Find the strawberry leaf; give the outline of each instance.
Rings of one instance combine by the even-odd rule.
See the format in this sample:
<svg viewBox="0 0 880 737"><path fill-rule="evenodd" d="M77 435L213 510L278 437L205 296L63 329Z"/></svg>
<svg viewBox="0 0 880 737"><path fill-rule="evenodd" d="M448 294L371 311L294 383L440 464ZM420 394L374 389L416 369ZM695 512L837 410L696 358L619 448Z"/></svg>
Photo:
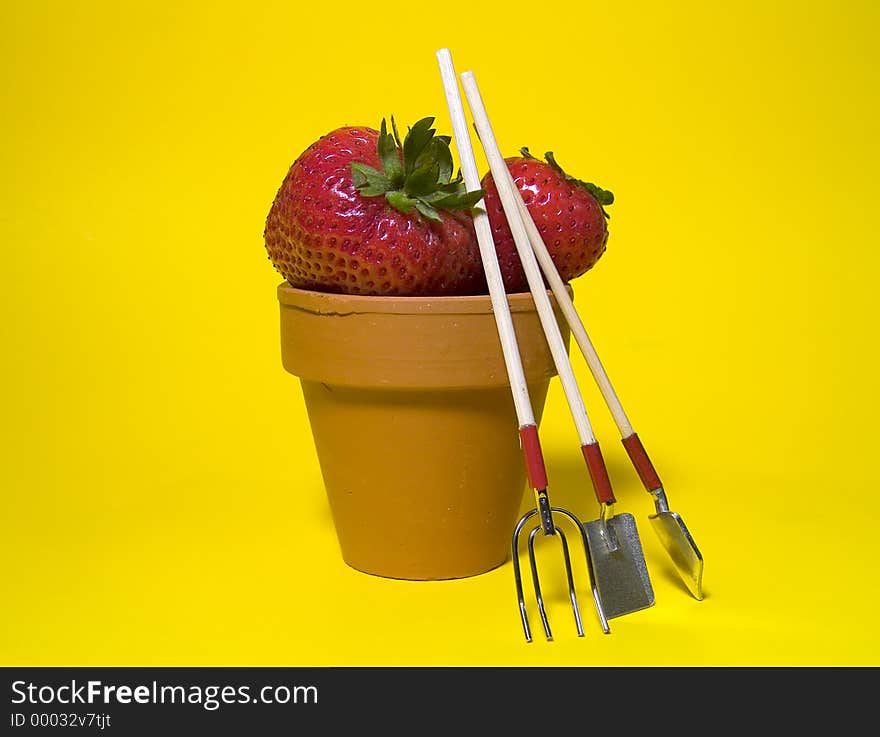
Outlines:
<svg viewBox="0 0 880 737"><path fill-rule="evenodd" d="M428 194L436 189L440 169L438 163L431 162L416 169L406 180L406 192L411 195L417 197Z"/></svg>
<svg viewBox="0 0 880 737"><path fill-rule="evenodd" d="M388 133L385 120L383 119L381 125L380 133L378 141L378 154L386 176L389 181L395 188L401 186L403 179L403 168L400 161L399 152L398 148L393 136Z"/></svg>
<svg viewBox="0 0 880 737"><path fill-rule="evenodd" d="M398 148L402 149L403 147L398 129L396 123L394 116L392 114L391 119L393 136Z"/></svg>
<svg viewBox="0 0 880 737"><path fill-rule="evenodd" d="M449 183L440 186L439 189L440 192L449 193L455 193L461 190L462 184L460 179L450 181Z"/></svg>
<svg viewBox="0 0 880 737"><path fill-rule="evenodd" d="M360 162L351 163L352 181L359 194L367 197L384 196L389 205L406 214L412 214L414 210L429 220L443 220L439 210L468 210L483 197L484 191L466 192L460 169L453 178L454 165L450 148L451 136L435 135L432 117L422 118L411 127L402 143L394 116L391 116L391 133L382 119L377 144L377 151L381 170Z"/></svg>
<svg viewBox="0 0 880 737"><path fill-rule="evenodd" d="M614 196L612 192L604 189L590 182L582 182L580 184L596 198L600 205L609 205L614 203Z"/></svg>
<svg viewBox="0 0 880 737"><path fill-rule="evenodd" d="M452 210L463 210L472 208L478 202L482 199L485 193L482 189L468 192L463 191L447 195L433 203L435 207Z"/></svg>
<svg viewBox="0 0 880 737"><path fill-rule="evenodd" d="M442 185L450 182L453 170L453 164L452 155L447 141L442 137L435 137L426 148L426 155L428 159L437 163L438 169L438 175L435 181Z"/></svg>
<svg viewBox="0 0 880 737"><path fill-rule="evenodd" d="M413 125L408 132L403 144L403 153L405 165L405 169L407 176L416 168L417 161L425 148L434 135L434 131L431 127L434 121L434 117L427 117L420 120Z"/></svg>
<svg viewBox="0 0 880 737"><path fill-rule="evenodd" d="M377 196L383 194L390 189L390 183L387 177L381 172L374 168L362 163L354 162L351 165L352 176L353 182L360 193L366 196Z"/></svg>
<svg viewBox="0 0 880 737"><path fill-rule="evenodd" d="M604 189L593 183L584 181L571 176L565 172L556 160L552 151L545 152L545 159L552 169L561 175L566 180L590 193L598 203L603 214L606 219L610 219L610 216L603 207L610 204L614 203L614 196L612 192ZM523 156L534 158L529 153L527 148L522 148Z"/></svg>
<svg viewBox="0 0 880 737"><path fill-rule="evenodd" d="M403 192L398 190L394 190L385 193L386 200L396 209L405 214L410 214L418 202L414 199L409 197Z"/></svg>
<svg viewBox="0 0 880 737"><path fill-rule="evenodd" d="M435 208L428 204L418 199L415 204L416 209L424 216L427 218L438 222L442 222L442 218Z"/></svg>

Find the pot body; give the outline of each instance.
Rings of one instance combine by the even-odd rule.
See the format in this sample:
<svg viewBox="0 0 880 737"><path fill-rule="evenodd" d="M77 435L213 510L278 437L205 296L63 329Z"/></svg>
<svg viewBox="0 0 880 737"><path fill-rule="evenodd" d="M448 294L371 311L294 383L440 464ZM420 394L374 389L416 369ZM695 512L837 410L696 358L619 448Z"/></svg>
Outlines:
<svg viewBox="0 0 880 737"><path fill-rule="evenodd" d="M506 561L526 482L515 411L490 297L368 297L312 292L293 288L285 283L277 287L281 318L281 351L283 368L300 379L310 425L343 560L357 570L386 577L414 580L461 578L489 571ZM535 416L539 421L555 367L530 293L507 295ZM564 319L559 312L556 320L568 342Z"/></svg>

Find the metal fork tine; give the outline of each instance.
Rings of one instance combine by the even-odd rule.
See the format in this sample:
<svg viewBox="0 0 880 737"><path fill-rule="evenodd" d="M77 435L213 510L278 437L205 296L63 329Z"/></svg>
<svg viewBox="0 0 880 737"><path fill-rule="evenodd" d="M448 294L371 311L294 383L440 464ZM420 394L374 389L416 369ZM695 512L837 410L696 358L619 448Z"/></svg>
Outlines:
<svg viewBox="0 0 880 737"><path fill-rule="evenodd" d="M585 554L588 573L592 594L603 631L606 635L610 633L610 629L604 607L600 598L594 568L590 551L589 542L584 526L578 518L567 509L557 507L553 507L552 511L565 515L576 525L580 532Z"/></svg>
<svg viewBox="0 0 880 737"><path fill-rule="evenodd" d="M557 527L556 531L560 538L563 552L564 561L568 583L569 593L578 634L579 637L583 637L584 633L576 592L574 582L568 543L566 538L561 529Z"/></svg>
<svg viewBox="0 0 880 737"><path fill-rule="evenodd" d="M525 636L527 642L531 642L532 638L524 595L519 558L519 535L526 521L536 514L537 510L532 510L524 515L518 523L512 537L512 560L520 613Z"/></svg>
<svg viewBox="0 0 880 737"><path fill-rule="evenodd" d="M538 526L531 531L528 541L528 547L531 571L536 598L547 641L552 641L552 635L540 587L538 572L534 549L534 540L541 528Z"/></svg>

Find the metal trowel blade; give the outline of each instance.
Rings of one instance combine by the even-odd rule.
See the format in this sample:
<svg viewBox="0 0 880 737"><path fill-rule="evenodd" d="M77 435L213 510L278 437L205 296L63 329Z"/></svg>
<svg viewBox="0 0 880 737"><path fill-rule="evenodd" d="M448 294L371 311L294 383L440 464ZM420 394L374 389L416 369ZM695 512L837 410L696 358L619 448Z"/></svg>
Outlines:
<svg viewBox="0 0 880 737"><path fill-rule="evenodd" d="M665 511L649 516L652 525L662 544L670 556L673 563L693 596L699 600L703 598L702 586L703 558L684 522L676 512Z"/></svg>
<svg viewBox="0 0 880 737"><path fill-rule="evenodd" d="M618 549L612 550L603 532L601 520L595 520L583 524L587 534L598 594L608 618L616 617L653 606L654 595L634 517L630 514L614 514L606 523L616 540Z"/></svg>

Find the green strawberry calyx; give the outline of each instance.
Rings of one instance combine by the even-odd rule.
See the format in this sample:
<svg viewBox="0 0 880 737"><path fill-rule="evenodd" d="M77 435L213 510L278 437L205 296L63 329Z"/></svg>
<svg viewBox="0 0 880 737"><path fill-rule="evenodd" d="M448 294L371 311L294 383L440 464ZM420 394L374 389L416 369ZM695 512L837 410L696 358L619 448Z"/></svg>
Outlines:
<svg viewBox="0 0 880 737"><path fill-rule="evenodd" d="M392 133L388 132L385 119L382 120L377 147L381 170L360 162L352 162L351 167L353 182L360 195L371 197L383 196L390 205L404 214L410 214L415 210L430 220L441 221L440 210L470 210L485 194L483 190L467 191L460 170L453 179L453 160L449 145L452 137L435 135L436 131L432 128L434 117L423 118L410 127L402 143L393 115L391 119Z"/></svg>
<svg viewBox="0 0 880 737"><path fill-rule="evenodd" d="M566 180L574 185L586 190L596 199L605 218L610 220L610 216L605 209L605 205L611 205L614 201L614 196L612 192L604 189L593 183L584 181L573 177L563 170L556 160L552 151L545 152L545 160L549 166ZM524 147L521 150L522 155L526 158L534 160L540 160L531 154L528 148Z"/></svg>

